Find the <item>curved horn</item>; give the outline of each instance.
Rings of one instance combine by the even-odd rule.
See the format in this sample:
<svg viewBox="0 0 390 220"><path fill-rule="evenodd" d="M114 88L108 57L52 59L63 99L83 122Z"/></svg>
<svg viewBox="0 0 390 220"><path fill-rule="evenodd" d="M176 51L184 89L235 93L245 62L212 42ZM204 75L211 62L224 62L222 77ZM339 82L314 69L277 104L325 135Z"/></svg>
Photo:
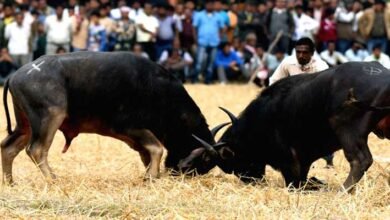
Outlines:
<svg viewBox="0 0 390 220"><path fill-rule="evenodd" d="M206 150L210 153L214 155L218 155L217 151L213 148L213 146L208 143L200 138L193 134L192 135L197 141L201 143Z"/></svg>
<svg viewBox="0 0 390 220"><path fill-rule="evenodd" d="M233 125L234 124L236 124L234 123L238 120L236 116L226 109L222 107L219 107L220 109L226 113L229 117Z"/></svg>
<svg viewBox="0 0 390 220"><path fill-rule="evenodd" d="M220 142L215 144L214 143L213 148L217 148L227 146L227 143L223 142Z"/></svg>
<svg viewBox="0 0 390 220"><path fill-rule="evenodd" d="M231 123L232 122L225 122L227 123L223 123L215 127L211 130L212 135L215 139L215 137L219 130L226 126L227 125Z"/></svg>

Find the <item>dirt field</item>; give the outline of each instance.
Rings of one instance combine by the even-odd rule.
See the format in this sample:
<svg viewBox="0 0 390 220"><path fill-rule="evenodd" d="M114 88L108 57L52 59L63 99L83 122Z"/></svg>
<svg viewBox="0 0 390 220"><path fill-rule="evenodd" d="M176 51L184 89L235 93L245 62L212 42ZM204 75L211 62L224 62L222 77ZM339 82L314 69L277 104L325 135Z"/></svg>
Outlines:
<svg viewBox="0 0 390 220"><path fill-rule="evenodd" d="M238 181L234 176L225 174L216 168L210 174L194 178L172 177L164 173L161 178L153 182L143 182L143 175L145 170L137 153L123 143L116 140L95 135L81 135L75 139L67 154L60 153L65 141L61 133L57 133L49 155L49 162L59 178L53 185L46 184L38 170L23 151L16 159L14 165L14 177L17 182L15 187L0 186L0 218L73 219L101 218L140 219L390 219L390 163L383 161L390 157L390 142L381 140L372 135L370 137L370 147L374 156L379 157L382 162L375 161L367 174L360 182L354 195L336 192L348 174L349 166L341 152L337 152L335 160L335 169L325 169L323 160L317 161L313 166L309 175L315 175L329 183L329 187L319 192L304 193L300 192L292 193L283 187L284 183L281 174L267 167L267 185L246 185ZM256 96L258 89L252 86L240 85L217 86L189 85L185 87L199 105L211 126L228 120L227 116L216 107L223 106L237 114ZM3 107L0 102L0 137L4 138L6 134L6 125Z"/></svg>

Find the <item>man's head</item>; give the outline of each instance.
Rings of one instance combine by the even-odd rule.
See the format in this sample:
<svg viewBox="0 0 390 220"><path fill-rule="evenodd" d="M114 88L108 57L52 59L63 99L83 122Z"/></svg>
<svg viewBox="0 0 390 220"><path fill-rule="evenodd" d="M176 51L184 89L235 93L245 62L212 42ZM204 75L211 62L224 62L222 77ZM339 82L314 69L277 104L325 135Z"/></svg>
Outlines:
<svg viewBox="0 0 390 220"><path fill-rule="evenodd" d="M23 13L20 12L15 15L15 20L18 26L22 26L23 25L23 21L24 17Z"/></svg>
<svg viewBox="0 0 390 220"><path fill-rule="evenodd" d="M163 17L167 16L167 14L168 10L167 10L169 5L163 4L159 5L157 7L157 12L158 16Z"/></svg>
<svg viewBox="0 0 390 220"><path fill-rule="evenodd" d="M151 15L153 11L153 7L151 3L147 2L144 4L144 13L147 15Z"/></svg>
<svg viewBox="0 0 390 220"><path fill-rule="evenodd" d="M314 53L314 46L315 48L313 41L309 38L306 37L302 38L297 41L295 46L296 56L297 59L299 64L304 65L305 65L310 62L311 59Z"/></svg>
<svg viewBox="0 0 390 220"><path fill-rule="evenodd" d="M263 57L263 56L265 52L264 47L260 44L259 43L256 47L256 53L259 57Z"/></svg>
<svg viewBox="0 0 390 220"><path fill-rule="evenodd" d="M329 43L328 41L328 46L327 47L328 51L332 53L333 52L335 51L336 47L336 45L334 41L330 41Z"/></svg>
<svg viewBox="0 0 390 220"><path fill-rule="evenodd" d="M130 8L126 6L122 6L120 9L121 14L121 18L124 19L129 19L129 16Z"/></svg>
<svg viewBox="0 0 390 220"><path fill-rule="evenodd" d="M376 12L380 12L383 11L386 6L386 4L384 0L375 0L374 6L373 7Z"/></svg>
<svg viewBox="0 0 390 220"><path fill-rule="evenodd" d="M100 14L99 11L94 10L90 15L90 22L95 25L98 25L99 23Z"/></svg>
<svg viewBox="0 0 390 220"><path fill-rule="evenodd" d="M13 6L10 4L5 4L4 7L3 11L4 15L4 17L8 17L13 16L14 12Z"/></svg>
<svg viewBox="0 0 390 220"><path fill-rule="evenodd" d="M220 47L224 54L229 54L231 51L231 44L228 42L225 42L221 43Z"/></svg>
<svg viewBox="0 0 390 220"><path fill-rule="evenodd" d="M214 7L215 3L214 5L214 0L208 0L207 2L206 0L205 7L205 8L207 12L211 12L214 11Z"/></svg>
<svg viewBox="0 0 390 220"><path fill-rule="evenodd" d="M256 10L256 2L252 0L249 0L245 2L245 11L250 13L254 13Z"/></svg>
<svg viewBox="0 0 390 220"><path fill-rule="evenodd" d="M262 14L266 13L267 12L267 8L266 4L261 2L260 4L259 2L258 8L258 12Z"/></svg>
<svg viewBox="0 0 390 220"><path fill-rule="evenodd" d="M60 4L56 6L56 14L59 19L61 19L63 15L64 7L64 5Z"/></svg>
<svg viewBox="0 0 390 220"><path fill-rule="evenodd" d="M141 55L143 51L143 49L141 45L139 44L135 44L133 47L133 53L135 53L137 55Z"/></svg>
<svg viewBox="0 0 390 220"><path fill-rule="evenodd" d="M285 0L276 0L275 5L276 8L281 9L285 9L287 6L287 1Z"/></svg>
<svg viewBox="0 0 390 220"><path fill-rule="evenodd" d="M298 16L301 16L303 13L303 5L299 4L298 3L295 7L295 10Z"/></svg>
<svg viewBox="0 0 390 220"><path fill-rule="evenodd" d="M282 49L277 49L275 52L275 56L278 61L279 61L283 60L285 55L285 51Z"/></svg>
<svg viewBox="0 0 390 220"><path fill-rule="evenodd" d="M376 45L373 47L373 51L372 52L373 56L377 59L379 59L382 52L381 47L381 45L377 44L379 45Z"/></svg>
<svg viewBox="0 0 390 220"><path fill-rule="evenodd" d="M175 8L175 13L179 15L182 15L184 12L184 5L180 3L176 5Z"/></svg>
<svg viewBox="0 0 390 220"><path fill-rule="evenodd" d="M255 47L257 42L257 38L256 34L251 32L252 33L248 33L245 38L245 40L246 44L251 46L254 47Z"/></svg>
<svg viewBox="0 0 390 220"><path fill-rule="evenodd" d="M221 0L215 0L214 3L214 10L217 11L221 11L223 9L223 5Z"/></svg>

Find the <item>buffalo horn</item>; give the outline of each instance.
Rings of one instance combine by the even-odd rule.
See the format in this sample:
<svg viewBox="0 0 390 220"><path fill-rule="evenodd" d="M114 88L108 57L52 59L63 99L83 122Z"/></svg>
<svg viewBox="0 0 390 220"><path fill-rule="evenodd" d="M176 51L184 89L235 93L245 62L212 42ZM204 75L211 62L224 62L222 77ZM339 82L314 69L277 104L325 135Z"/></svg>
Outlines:
<svg viewBox="0 0 390 220"><path fill-rule="evenodd" d="M220 109L226 113L229 117L233 125L237 120L236 116L233 116L235 115L226 109L222 107L219 107Z"/></svg>
<svg viewBox="0 0 390 220"><path fill-rule="evenodd" d="M211 130L212 135L215 139L215 137L219 130L226 126L227 125L231 123L229 122L225 122L227 123L223 123L215 127Z"/></svg>
<svg viewBox="0 0 390 220"><path fill-rule="evenodd" d="M213 147L213 146L208 143L200 138L193 134L192 135L197 141L201 143L206 150L210 153L214 155L217 155L218 154L216 150Z"/></svg>

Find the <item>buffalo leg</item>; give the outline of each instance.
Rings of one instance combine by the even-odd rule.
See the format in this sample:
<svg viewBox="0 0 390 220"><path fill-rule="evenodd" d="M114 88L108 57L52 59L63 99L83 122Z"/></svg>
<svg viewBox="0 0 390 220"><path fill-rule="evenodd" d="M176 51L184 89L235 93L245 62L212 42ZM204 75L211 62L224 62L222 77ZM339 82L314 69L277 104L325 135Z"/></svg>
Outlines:
<svg viewBox="0 0 390 220"><path fill-rule="evenodd" d="M48 163L47 156L48 158L48 152L52 143L55 134L57 130L61 125L66 116L63 110L59 108L52 108L49 110L49 114L40 120L34 120L34 117L31 121L32 133L31 144L26 150L28 155L39 168L43 175L48 179L55 179L55 176L53 172Z"/></svg>
<svg viewBox="0 0 390 220"><path fill-rule="evenodd" d="M17 128L13 133L6 138L1 144L2 167L3 173L3 182L7 184L13 184L12 169L14 159L19 153L20 151L24 149L27 144L29 140L29 138L27 134L25 134L21 133Z"/></svg>
<svg viewBox="0 0 390 220"><path fill-rule="evenodd" d="M354 185L359 181L371 165L373 163L373 159L367 144L367 140L363 138L353 137L345 137L341 142L343 146L344 154L350 165L350 172L348 176L343 185L344 189L346 189L350 193L353 189Z"/></svg>
<svg viewBox="0 0 390 220"><path fill-rule="evenodd" d="M153 133L148 130L138 130L129 132L130 137L135 141L133 148L139 152L142 160L144 164L147 168L146 177L149 178L158 178L160 171L160 165L163 153L163 146Z"/></svg>

